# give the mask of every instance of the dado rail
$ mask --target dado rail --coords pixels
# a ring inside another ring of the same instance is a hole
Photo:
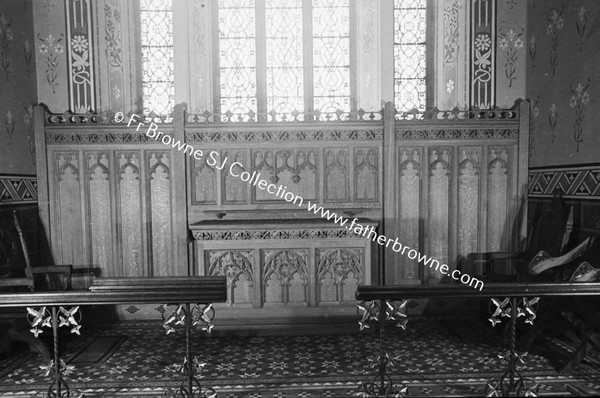
[[[359,322],[361,329],[368,328],[371,323],[377,323],[379,330],[379,351],[375,362],[378,367],[378,374],[373,381],[362,383],[361,387],[365,396],[406,396],[407,390],[406,385],[395,385],[387,371],[388,365],[393,365],[394,360],[385,349],[385,331],[386,321],[393,321],[396,327],[405,329],[407,324],[407,303],[412,299],[451,298],[490,298],[493,306],[490,321],[493,326],[501,322],[503,318],[509,318],[510,329],[508,350],[500,356],[507,364],[507,368],[500,378],[489,380],[485,392],[487,396],[537,396],[537,384],[521,375],[517,368],[517,363],[522,360],[516,349],[516,326],[518,318],[523,317],[525,322],[533,326],[538,305],[544,297],[565,296],[600,296],[600,283],[490,283],[481,291],[462,285],[398,286],[359,286],[355,297],[362,302],[358,306],[361,318]]]
[[[64,398],[70,396],[68,386],[62,376],[71,370],[59,356],[59,327],[68,327],[72,333],[80,334],[81,318],[80,306],[91,305],[132,304],[150,304],[163,303],[163,325],[169,335],[177,325],[184,325],[186,337],[185,359],[182,368],[186,376],[179,389],[172,392],[175,397],[190,397],[202,395],[210,396],[211,389],[202,389],[197,377],[190,344],[192,327],[201,327],[209,333],[213,327],[212,320],[215,314],[211,304],[227,300],[226,277],[158,277],[156,278],[106,278],[96,279],[88,291],[47,292],[35,293],[8,293],[0,294],[0,307],[27,307],[28,320],[36,337],[47,327],[52,329],[54,357],[47,366],[42,367],[49,374],[53,374],[53,380],[48,389],[48,397]]]

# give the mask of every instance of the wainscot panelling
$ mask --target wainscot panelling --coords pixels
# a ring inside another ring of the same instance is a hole
[[[175,161],[173,157],[176,151],[146,136],[144,131],[122,125],[110,123],[110,118],[105,119],[103,124],[84,116],[71,118],[45,114],[42,110],[36,113],[38,123],[46,126],[40,134],[39,164],[47,164],[46,179],[41,175],[40,203],[42,219],[46,214],[54,256],[58,263],[73,264],[74,268],[91,269],[101,276],[145,276],[188,275],[186,225],[179,222],[181,218],[185,219],[185,202],[179,203],[181,199],[185,200],[185,192],[176,192],[184,183],[183,160]],[[91,276],[82,276],[74,279],[74,287],[84,287],[90,284]],[[161,124],[161,131],[172,137],[177,138],[173,125]]]
[[[35,109],[40,214],[48,230],[56,262],[71,263],[77,268],[97,268],[105,276],[227,275],[229,292],[228,301],[222,308],[225,317],[322,315],[353,312],[355,287],[362,283],[436,283],[449,278],[376,242],[306,210],[309,201],[351,221],[358,215],[361,223],[379,228],[377,232],[450,266],[476,276],[480,272],[465,261],[469,254],[514,249],[521,239],[519,210],[527,191],[528,103],[522,102],[512,110],[429,112],[421,115],[397,114],[389,103],[384,111],[365,115],[353,115],[325,123],[321,120],[284,122],[228,121],[210,114],[187,115],[179,104],[172,119],[155,119],[164,134],[204,152],[199,160],[146,135],[144,128],[114,122],[114,113],[91,115],[48,115],[41,106]],[[244,172],[281,187],[302,199],[302,205],[268,193],[238,176]],[[150,314],[145,310],[126,309],[121,315],[136,317]],[[90,279],[81,278],[74,286],[85,287]]]

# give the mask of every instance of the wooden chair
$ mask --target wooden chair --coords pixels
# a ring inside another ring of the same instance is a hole
[[[561,190],[556,190],[549,206],[542,210],[538,209],[533,218],[533,225],[529,232],[524,250],[520,252],[477,253],[472,255],[472,261],[481,263],[490,270],[499,262],[511,261],[515,264],[516,280],[522,282],[563,282],[573,281],[572,276],[576,268],[582,261],[582,257],[594,243],[594,237],[588,237],[573,248],[569,247],[573,226],[573,211],[563,200]],[[524,329],[525,334],[521,340],[527,348],[540,336],[554,334],[558,331],[576,347],[567,362],[559,366],[559,373],[568,374],[593,350],[600,348],[600,336],[597,332],[599,324],[592,319],[597,319],[597,311],[582,311],[590,299],[576,300],[567,297],[547,298],[553,304],[547,304],[539,314],[533,327]],[[490,274],[486,281],[492,282],[497,275]],[[588,268],[593,272],[595,268],[591,264]],[[501,283],[506,280],[496,280]]]
[[[10,277],[0,279],[0,288],[21,287],[25,287],[31,291],[56,290],[71,290],[71,283],[72,265],[58,265],[32,266],[25,238],[18,219],[17,212],[13,210],[13,222],[18,235],[25,264],[24,273],[26,277],[20,277],[14,278]],[[63,280],[55,278],[51,276],[62,276]]]
[[[31,260],[24,235],[16,211],[13,211],[13,224],[19,239],[25,267],[21,270],[9,269],[0,271],[0,291],[12,291],[27,290],[31,292],[49,290],[71,290],[72,265],[60,265],[32,266]],[[40,341],[32,336],[27,327],[17,324],[16,319],[24,317],[22,312],[16,313],[12,312],[3,314],[3,318],[7,318],[11,320],[8,327],[0,332],[0,352],[6,352],[13,342],[21,341],[29,345],[31,350],[40,353],[45,360],[50,360],[50,350]]]

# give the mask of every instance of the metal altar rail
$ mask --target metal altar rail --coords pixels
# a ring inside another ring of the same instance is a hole
[[[210,333],[213,327],[214,310],[211,303],[225,302],[227,298],[227,284],[226,277],[189,276],[185,277],[119,278],[100,278],[95,280],[88,291],[68,291],[25,293],[0,293],[0,307],[27,307],[27,317],[32,327],[31,331],[36,337],[47,327],[52,329],[54,357],[48,365],[41,367],[47,376],[52,374],[53,379],[47,391],[48,398],[70,398],[70,389],[62,376],[72,371],[72,367],[68,366],[59,356],[59,327],[71,328],[71,333],[80,334],[81,313],[78,306],[87,305],[134,304],[164,303],[162,316],[167,335],[175,331],[175,326],[184,325],[186,340],[186,350],[181,369],[185,374],[185,378],[178,389],[170,391],[173,397],[189,398],[215,396],[214,390],[207,388],[202,388],[196,376],[201,370],[202,366],[191,353],[191,327],[199,327]]]
[[[516,326],[518,318],[524,317],[526,322],[533,326],[540,298],[551,296],[600,296],[600,283],[489,283],[480,291],[464,285],[433,285],[421,286],[417,285],[359,286],[356,293],[357,300],[361,301],[358,308],[361,318],[359,322],[361,331],[374,323],[378,325],[379,339],[379,352],[372,364],[378,369],[378,374],[372,381],[361,383],[361,394],[368,397],[404,397],[409,395],[405,384],[395,385],[388,373],[388,366],[393,366],[395,360],[385,349],[385,331],[386,321],[394,321],[397,327],[406,330],[407,320],[407,303],[412,299],[443,298],[490,298],[495,307],[489,319],[493,326],[502,322],[502,318],[509,318],[510,324],[509,345],[507,351],[498,356],[507,363],[507,367],[500,378],[488,380],[485,393],[487,397],[506,396],[537,396],[538,386],[533,380],[523,377],[517,369],[518,362],[525,363],[516,349]]]

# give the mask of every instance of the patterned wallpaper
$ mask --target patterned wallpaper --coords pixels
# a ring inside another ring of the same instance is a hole
[[[530,167],[555,166],[596,163],[600,160],[600,79],[598,65],[600,65],[600,34],[598,33],[600,20],[600,0],[528,0],[527,76],[527,96],[532,103],[531,124],[531,150]]]
[[[65,0],[35,0],[33,4],[33,9],[35,32],[34,50],[36,54],[37,89],[39,102],[46,104],[51,111],[61,113],[69,108],[68,99],[68,90],[67,49],[65,9]]]
[[[16,174],[35,175],[35,160],[33,130],[33,104],[37,102],[35,65],[37,40],[34,36],[34,30],[32,4],[31,0],[0,0],[0,155],[0,174]],[[0,200],[5,200],[4,195]]]

